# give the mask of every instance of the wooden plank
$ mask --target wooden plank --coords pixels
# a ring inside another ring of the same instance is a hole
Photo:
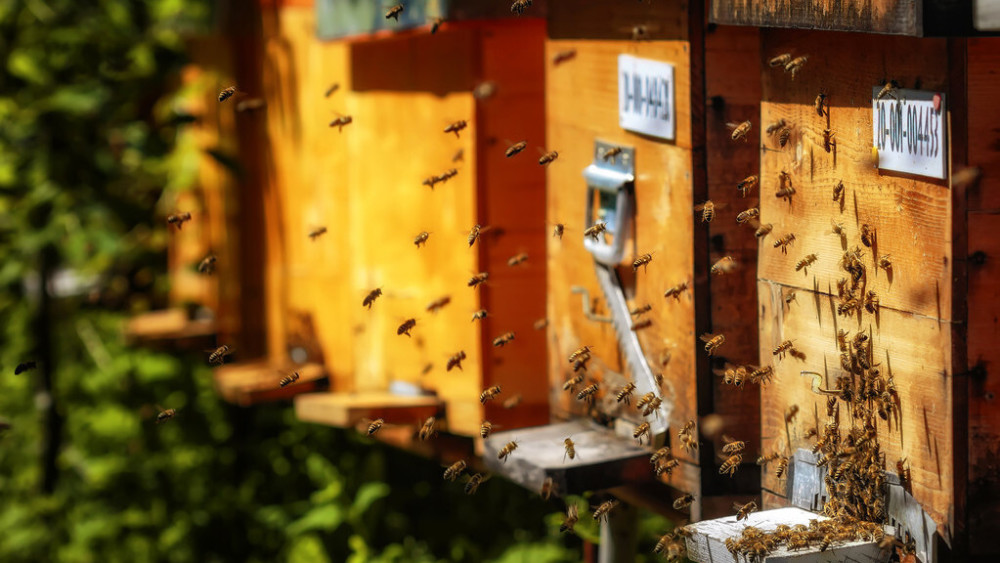
[[[163,345],[200,351],[211,346],[215,339],[215,322],[210,319],[192,319],[187,310],[178,307],[144,313],[130,318],[125,326],[125,337],[129,342],[144,345],[162,346]]]
[[[997,125],[1000,121],[1000,104],[995,103],[1000,97],[1000,38],[974,38],[968,40],[967,74],[968,78],[968,149],[969,165],[981,168],[982,176],[978,184],[970,187],[968,194],[969,210],[1000,210],[1000,130]]]
[[[862,247],[867,265],[867,289],[876,291],[883,307],[913,312],[947,321],[951,319],[951,193],[941,180],[877,172],[871,165],[871,88],[890,78],[907,87],[943,91],[947,88],[948,56],[945,40],[939,40],[772,30],[762,32],[763,98],[760,121],[752,120],[766,149],[761,160],[761,222],[773,224],[773,231],[763,242],[758,276],[797,288],[836,292],[836,281],[843,276],[838,266],[844,248],[839,237],[828,233],[832,219],[845,225],[847,248]],[[795,79],[780,69],[768,68],[768,58],[785,53],[809,54],[809,61]],[[793,128],[789,144],[783,149],[762,130],[780,118]],[[790,202],[776,197],[780,171],[789,171],[795,192]],[[864,223],[877,229],[877,248],[863,248],[858,233]],[[873,267],[872,254],[891,254],[893,279]],[[812,103],[821,91],[831,103],[829,117],[819,117]],[[786,255],[773,247],[772,242],[791,232],[796,238]],[[824,147],[824,130],[828,128],[836,132],[836,149],[828,153]],[[846,187],[844,207],[832,199],[833,186],[842,181]],[[797,273],[794,265],[806,255],[816,253],[818,262]],[[884,57],[872,57],[870,53],[884,53]]]
[[[427,417],[438,415],[445,405],[437,398],[432,396],[407,396],[393,395],[385,392],[355,393],[315,393],[300,395],[295,398],[295,414],[300,420],[340,427],[356,426],[360,423],[367,424],[379,418],[392,425],[420,425]]]
[[[779,27],[895,34],[917,36],[922,35],[922,0],[800,0],[796,1],[774,0],[714,0],[711,4],[710,21],[719,24],[744,25],[763,27]]]
[[[622,40],[634,38],[639,26],[640,40],[688,40],[690,3],[633,2],[612,4],[598,0],[575,0],[571,2],[551,1],[548,7],[548,26],[550,39],[597,39]]]
[[[319,364],[289,365],[274,364],[266,361],[230,364],[214,369],[213,376],[216,389],[225,400],[243,406],[288,399],[300,394],[327,389],[329,380],[325,368]],[[285,387],[279,387],[279,381],[294,372],[299,374],[298,381]]]

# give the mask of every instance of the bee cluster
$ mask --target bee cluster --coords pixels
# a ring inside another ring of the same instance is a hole
[[[750,562],[761,562],[771,553],[782,547],[790,551],[805,549],[815,546],[822,552],[827,550],[832,544],[861,540],[874,542],[883,540],[884,533],[880,524],[859,520],[831,519],[822,520],[816,519],[807,524],[798,524],[793,526],[779,525],[772,531],[766,532],[754,526],[746,526],[739,537],[730,537],[725,540],[725,547],[736,557],[741,557]]]

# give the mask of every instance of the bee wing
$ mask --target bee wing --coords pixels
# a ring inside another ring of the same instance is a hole
[[[710,333],[704,333],[699,337],[702,341],[707,342],[711,340],[716,336]]]

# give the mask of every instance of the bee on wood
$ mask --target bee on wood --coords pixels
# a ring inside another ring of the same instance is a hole
[[[759,216],[759,208],[755,207],[754,208],[750,208],[742,212],[737,215],[736,220],[738,224],[742,224],[750,220]]]
[[[775,56],[768,60],[771,67],[783,67],[791,61],[792,57],[790,53],[786,53]]]
[[[382,418],[378,418],[370,423],[367,429],[367,435],[372,436],[376,433],[383,427],[384,421]]]
[[[786,473],[789,461],[787,457],[782,457],[779,461],[778,465],[775,471],[775,477],[778,479],[782,479],[785,474]]]
[[[208,363],[211,365],[220,365],[225,362],[225,357],[231,354],[232,351],[229,345],[221,345],[211,352],[208,358]]]
[[[514,332],[508,332],[501,335],[493,340],[493,347],[503,347],[507,344],[514,340]]]
[[[665,291],[664,297],[672,297],[676,300],[679,300],[682,293],[687,290],[689,286],[688,282],[683,282],[672,287]]]
[[[728,473],[730,477],[734,476],[739,467],[742,462],[742,454],[733,454],[726,459],[720,467],[719,473],[724,474]]]
[[[673,506],[674,510],[681,510],[690,506],[694,502],[695,498],[692,494],[685,494],[674,501]]]
[[[545,500],[549,500],[555,487],[552,477],[546,477],[542,484],[540,491],[540,496]]]
[[[599,240],[599,235],[606,231],[607,225],[605,222],[596,222],[594,225],[586,229],[583,234],[592,238],[596,241]]]
[[[551,151],[542,155],[539,159],[539,164],[544,166],[552,162],[557,159],[559,155],[557,151]]]
[[[417,248],[419,248],[426,243],[429,238],[429,233],[425,231],[420,233],[415,237],[414,242]]]
[[[605,161],[610,161],[614,162],[618,155],[622,153],[623,149],[619,146],[607,148],[603,153],[601,158]]]
[[[648,422],[643,422],[636,427],[633,433],[633,437],[637,440],[641,446],[643,442],[643,437],[650,439],[650,426]]]
[[[785,304],[790,306],[790,304],[794,301],[796,301],[796,292],[794,291],[790,291],[784,295],[784,300]]]
[[[569,363],[573,363],[575,361],[579,358],[585,357],[589,358],[590,356],[591,346],[584,346],[574,351],[574,352],[569,355],[568,359]]]
[[[431,34],[435,34],[438,30],[445,22],[445,19],[439,17],[434,19],[431,26],[431,31],[430,29]]]
[[[576,49],[570,49],[568,50],[560,51],[556,53],[553,57],[552,61],[553,65],[557,66],[574,58],[575,58],[577,53]]]
[[[603,503],[597,507],[592,516],[594,520],[599,520],[603,518],[607,519],[608,516],[612,510],[618,506],[619,502],[618,500],[610,500]]]
[[[307,234],[309,238],[314,241],[319,237],[327,232],[327,227],[319,227],[312,230]]]
[[[553,237],[557,237],[561,240],[565,230],[565,225],[561,223],[555,223],[553,230]]]
[[[704,348],[710,357],[719,347],[725,343],[725,338],[724,334],[714,335],[709,333],[705,333],[699,337],[705,344]]]
[[[616,395],[616,401],[619,403],[625,403],[626,405],[630,405],[631,397],[636,387],[635,382],[628,382]]]
[[[560,527],[560,532],[563,533],[573,529],[578,520],[578,508],[574,503],[567,506],[567,515]]]
[[[888,271],[892,270],[891,254],[886,254],[879,257],[878,263],[878,267],[888,272]]]
[[[484,309],[481,309],[473,314],[472,317],[472,322],[476,322],[474,321],[479,320],[485,319],[488,315],[488,312]]]
[[[759,181],[759,177],[756,175],[752,175],[747,177],[743,180],[737,184],[737,188],[741,194],[742,197],[746,197],[748,193],[752,190],[758,185]]]
[[[865,294],[864,306],[867,311],[872,314],[877,314],[879,307],[879,299],[875,291],[870,290]]]
[[[563,385],[563,390],[570,391],[575,390],[575,387],[583,382],[584,378],[584,374],[578,374],[566,380]]]
[[[653,323],[652,319],[648,318],[643,320],[637,321],[633,323],[630,329],[633,331],[638,331],[650,327]]]
[[[190,221],[192,217],[190,212],[184,212],[182,213],[172,214],[168,216],[166,220],[168,224],[176,225],[177,229],[181,230],[183,223],[187,221]]]
[[[824,107],[827,103],[825,94],[821,92],[817,96],[814,102],[814,106],[817,112],[820,117],[824,116],[828,111],[824,112]]]
[[[224,102],[232,97],[236,92],[236,86],[231,86],[222,90],[218,96],[219,103]]]
[[[876,100],[880,100],[884,97],[891,94],[895,99],[896,95],[894,93],[897,87],[894,81],[887,81],[883,87],[876,95]]]
[[[872,247],[875,242],[876,233],[874,229],[867,224],[862,224],[860,231],[860,238],[863,245],[867,247]]]
[[[464,490],[467,495],[471,495],[476,493],[479,487],[485,480],[485,476],[480,473],[476,473],[470,477],[470,480],[466,484]]]
[[[648,31],[649,31],[645,25],[637,25],[632,27],[631,32],[631,39],[635,41],[639,41],[648,37]]]
[[[630,312],[630,316],[640,316],[650,311],[652,307],[649,303],[642,306],[634,308]]]
[[[771,123],[766,129],[766,133],[768,136],[772,136],[776,133],[785,128],[786,128],[786,122],[784,119],[780,119]]]
[[[460,370],[462,370],[461,362],[466,359],[466,355],[464,351],[459,351],[459,352],[450,357],[447,363],[446,367],[446,371],[451,371],[452,369],[457,367]]]
[[[532,5],[532,0],[514,0],[511,6],[511,12],[515,13],[519,16],[523,14],[526,9]]]
[[[26,361],[18,364],[15,368],[14,375],[20,375],[20,374],[30,370],[36,369],[37,365],[37,361]]]
[[[399,16],[404,10],[403,4],[397,4],[388,10],[385,15],[385,19],[394,19],[397,23],[399,20]]]
[[[790,340],[785,340],[772,350],[772,354],[779,357],[783,358],[786,352],[787,352],[793,348],[793,342]]]
[[[456,136],[456,138],[460,138],[459,132],[467,127],[467,120],[460,120],[450,124],[443,132],[448,133],[454,133]]]
[[[760,384],[764,384],[769,383],[774,371],[773,365],[768,365],[752,371],[749,373],[748,378],[751,383]]]
[[[773,248],[780,248],[783,254],[787,254],[787,247],[793,243],[795,239],[795,235],[790,233],[779,239],[773,242]]]
[[[768,235],[773,229],[773,224],[769,223],[767,224],[763,224],[758,227],[755,232],[755,237],[759,239],[764,237]]]
[[[329,127],[337,127],[339,132],[342,132],[343,127],[352,123],[354,119],[350,116],[341,116],[329,122]]]
[[[482,272],[477,274],[470,278],[467,286],[475,288],[486,282],[489,276],[488,272]]]
[[[293,372],[292,374],[285,376],[279,380],[279,388],[283,388],[288,386],[295,382],[300,378],[300,374],[297,372]]]
[[[467,466],[466,462],[463,460],[459,460],[451,465],[444,471],[443,478],[446,480],[453,482],[464,472]]]
[[[416,319],[411,318],[404,321],[397,329],[397,335],[402,335],[404,334],[410,337],[410,331],[415,327],[416,323]]]
[[[634,260],[633,265],[633,271],[636,272],[639,267],[643,267],[645,272],[645,269],[652,260],[652,253],[645,253]]]
[[[791,128],[785,127],[778,132],[778,140],[780,148],[784,148],[787,144],[790,138],[791,132]]]
[[[788,185],[781,188],[775,192],[775,197],[779,199],[786,199],[790,200],[791,198],[796,192],[795,188],[790,185]]]
[[[586,387],[577,394],[577,400],[584,400],[589,404],[593,404],[598,387],[598,383],[593,383]]]
[[[422,185],[428,186],[429,188],[433,190],[436,183],[441,182],[440,176],[431,176],[422,181]]]
[[[659,477],[665,474],[669,476],[675,468],[679,467],[680,461],[676,459],[669,459],[667,460],[661,460],[661,462],[657,464],[654,471],[656,476]]]
[[[546,318],[542,318],[535,321],[533,325],[534,330],[543,330],[548,325],[548,321]]]
[[[518,446],[517,441],[510,441],[504,446],[499,450],[497,458],[505,463],[508,457],[515,451]]]
[[[565,451],[563,460],[564,462],[567,455],[571,461],[576,458],[575,444],[571,438],[567,437],[564,441],[564,447]]]
[[[155,420],[156,424],[161,424],[166,422],[172,419],[176,416],[177,410],[175,409],[160,409],[157,415]]]
[[[469,247],[473,246],[473,245],[479,238],[482,228],[480,225],[476,224],[471,230],[468,236],[468,241]]]
[[[505,154],[507,158],[512,157],[522,152],[527,146],[527,141],[522,141],[512,145],[506,149]]]
[[[715,275],[720,275],[730,273],[736,269],[736,263],[732,256],[726,256],[714,263],[710,270],[711,273]]]
[[[731,455],[741,453],[745,448],[745,442],[736,440],[728,436],[723,435],[723,440],[725,443],[722,449],[722,452],[727,455]]]
[[[429,439],[435,432],[435,428],[436,418],[432,416],[426,419],[421,428],[419,432],[419,438],[421,441],[425,441]]]
[[[816,254],[809,254],[800,260],[796,265],[796,271],[800,271],[806,268],[816,262],[818,258]]]
[[[527,253],[520,253],[508,259],[507,264],[510,267],[514,267],[519,265],[527,261],[528,257]]]
[[[727,123],[727,127],[732,131],[731,136],[733,141],[741,140],[747,141],[747,135],[750,131],[752,127],[752,123],[748,120],[741,123]]]
[[[214,255],[209,255],[200,262],[198,266],[198,272],[202,274],[210,275],[214,273],[217,260],[217,257]]]
[[[668,458],[670,454],[670,447],[662,447],[650,456],[650,464],[656,465],[660,460],[664,460]]]
[[[758,509],[757,505],[755,501],[751,501],[739,508],[739,505],[735,505],[734,508],[738,507],[737,521],[747,519],[750,514]]]
[[[501,393],[501,385],[496,385],[490,387],[486,389],[481,393],[480,398],[481,404],[484,404],[488,401],[493,399]]]
[[[480,434],[483,439],[488,438],[492,433],[494,427],[492,423],[484,420],[481,425],[480,430]]]
[[[844,195],[845,186],[841,180],[833,188],[832,196],[832,200],[836,202],[841,201]]]
[[[678,433],[678,437],[683,449],[686,451],[696,451],[698,448],[698,443],[697,438],[694,433],[695,427],[695,422],[690,419]]]
[[[367,294],[363,301],[363,306],[364,306],[371,310],[372,306],[377,298],[382,295],[382,291],[380,288],[376,288]]]
[[[786,72],[790,73],[793,80],[797,74],[808,60],[808,56],[800,56],[786,63],[784,68]]]

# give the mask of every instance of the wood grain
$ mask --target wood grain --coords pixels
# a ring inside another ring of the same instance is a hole
[[[710,21],[714,23],[766,27],[781,27],[898,34],[915,36],[922,35],[921,0],[767,0],[714,0],[711,4]]]
[[[972,38],[967,41],[968,55],[968,90],[968,149],[969,165],[981,168],[982,176],[977,185],[969,186],[969,210],[1000,210],[1000,105],[997,101],[1000,97],[1000,38]]]
[[[230,402],[243,406],[288,399],[300,394],[323,390],[329,385],[326,371],[321,364],[288,365],[277,365],[267,361],[251,362],[225,365],[214,370],[213,377],[216,390],[222,398]],[[279,387],[280,380],[293,372],[300,374],[298,381],[285,387]]]

